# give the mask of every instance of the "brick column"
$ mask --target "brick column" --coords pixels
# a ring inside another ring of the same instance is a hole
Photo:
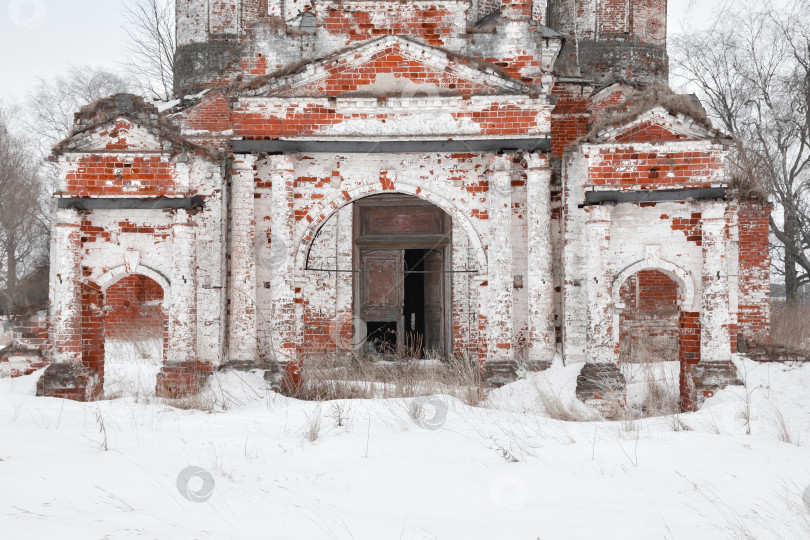
[[[90,401],[101,395],[102,380],[99,373],[83,365],[82,325],[81,216],[75,210],[61,209],[56,212],[56,222],[53,227],[54,236],[51,255],[52,275],[50,296],[51,338],[53,350],[52,362],[38,382],[37,395],[64,398],[80,401]]]
[[[249,365],[255,363],[258,357],[257,342],[256,276],[255,259],[255,169],[256,157],[249,154],[236,156],[233,164],[230,221],[231,234],[230,253],[229,362],[241,365]]]
[[[691,379],[692,387],[688,389],[690,396],[684,396],[684,401],[692,408],[699,407],[704,400],[729,384],[741,384],[737,376],[736,369],[731,359],[728,263],[726,249],[726,220],[725,215],[726,203],[722,201],[713,201],[706,204],[703,210],[701,222],[703,259],[702,278],[702,303],[700,315],[700,361],[692,370]]]
[[[625,379],[618,366],[616,337],[614,331],[614,308],[611,292],[613,277],[610,262],[610,237],[612,206],[605,205],[588,207],[589,218],[586,223],[587,257],[585,281],[587,303],[586,352],[586,363],[578,377],[576,393],[579,399],[602,408],[608,399],[614,399],[624,403],[626,388]]]
[[[511,204],[511,168],[513,156],[508,154],[503,156],[493,156],[490,166],[488,194],[490,231],[488,246],[488,289],[487,329],[488,335],[487,357],[484,368],[486,381],[491,385],[500,386],[516,379],[516,367],[512,345],[514,337],[513,306],[513,286],[511,224],[512,211]]]
[[[726,256],[725,219],[725,203],[713,202],[704,208],[701,221],[703,258],[702,281],[701,342],[701,362],[728,361],[731,357],[729,327],[730,323],[729,302],[729,285]]]
[[[528,166],[527,175],[527,198],[526,213],[528,225],[528,261],[527,280],[528,302],[528,358],[531,366],[538,368],[547,368],[553,359],[556,351],[553,300],[554,289],[553,284],[551,231],[550,189],[551,173],[547,157],[539,154],[532,154],[527,157]]]
[[[55,276],[51,298],[51,314],[53,353],[53,362],[59,363],[82,364],[81,331],[81,217],[75,210],[57,210],[56,223],[54,227],[54,251],[51,255]]]
[[[196,355],[197,327],[197,287],[196,234],[194,220],[187,210],[179,209],[174,212],[172,255],[171,286],[168,331],[168,348],[166,362],[157,377],[157,395],[173,398],[196,394],[202,382],[203,373],[210,371],[210,366],[201,366]]]
[[[279,246],[272,246],[273,252],[282,255],[277,258],[271,282],[272,290],[272,327],[271,346],[274,360],[279,363],[283,373],[282,388],[288,391],[294,390],[300,382],[299,376],[298,351],[301,337],[297,330],[295,271],[292,246],[294,241],[295,217],[293,208],[294,186],[294,157],[290,155],[277,155],[269,158],[272,187],[271,213],[272,243]]]

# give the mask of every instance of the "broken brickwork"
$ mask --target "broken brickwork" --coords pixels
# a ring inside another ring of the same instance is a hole
[[[165,364],[158,378],[158,394],[173,397],[194,393],[210,371],[224,366],[261,367],[284,375],[287,387],[300,383],[300,364],[313,355],[374,355],[382,334],[389,347],[420,337],[425,346],[413,354],[477,360],[488,384],[509,383],[524,369],[543,369],[560,352],[569,363],[585,362],[579,394],[585,400],[623,399],[624,383],[618,368],[622,342],[637,342],[646,335],[666,338],[660,354],[684,363],[683,392],[690,407],[700,402],[703,372],[719,383],[739,337],[768,339],[767,204],[737,200],[725,168],[726,142],[696,111],[655,103],[641,109],[636,93],[666,80],[666,3],[563,0],[335,1],[177,1],[178,46],[175,83],[178,101],[159,109],[134,95],[113,96],[81,109],[70,138],[56,147],[53,158],[61,172],[55,192],[51,294],[51,339],[56,367],[42,393],[92,399],[103,381],[95,342],[115,334],[134,308],[110,308],[126,301],[164,315],[166,337]]]

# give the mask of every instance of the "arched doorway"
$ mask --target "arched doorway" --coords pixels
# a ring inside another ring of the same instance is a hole
[[[678,283],[665,273],[654,269],[645,269],[630,275],[621,286],[619,293],[622,307],[619,314],[619,357],[621,362],[640,363],[662,361],[676,361],[679,357],[679,333],[680,309],[678,304],[679,292]]]
[[[366,333],[364,352],[381,353],[392,351],[418,358],[426,356],[444,358],[450,354],[452,334],[449,313],[451,286],[450,274],[452,249],[452,218],[439,207],[417,197],[403,194],[382,194],[364,197],[353,204],[353,292],[354,316],[365,325]]]
[[[134,396],[155,393],[157,375],[163,365],[167,343],[167,315],[163,310],[164,291],[160,284],[150,277],[138,274],[124,276],[104,290],[102,315],[104,334],[103,347],[104,369],[104,390],[107,397]]]

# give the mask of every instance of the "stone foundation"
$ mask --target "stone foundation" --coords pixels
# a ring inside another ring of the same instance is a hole
[[[730,361],[723,361],[701,362],[694,365],[682,364],[681,383],[681,409],[685,412],[698,410],[705,400],[715,395],[716,392],[730,385],[740,385],[744,383],[739,379],[735,365]]]
[[[493,360],[485,362],[483,366],[483,375],[484,381],[487,386],[496,388],[515,381],[517,378],[517,363],[513,360],[505,360]]]
[[[607,408],[611,402],[626,403],[626,381],[618,366],[612,363],[586,363],[577,378],[576,396],[584,403],[595,406],[601,410]]]
[[[173,399],[182,398],[192,396],[197,394],[204,384],[206,380],[211,373],[211,367],[197,362],[181,362],[179,363],[166,363],[162,368],[157,377],[156,394],[159,397]]]
[[[98,400],[103,396],[103,384],[100,376],[81,364],[56,363],[49,366],[38,381],[36,395],[41,396],[69,399],[82,402]]]
[[[10,343],[0,351],[0,377],[18,377],[31,374],[38,370],[48,366],[50,362],[50,349],[48,339],[48,321],[46,311],[30,315],[13,316],[9,321],[10,327]]]

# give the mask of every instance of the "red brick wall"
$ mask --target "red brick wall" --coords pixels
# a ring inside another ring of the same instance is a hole
[[[148,157],[136,157],[95,155],[83,158],[77,164],[77,168],[66,175],[65,189],[70,195],[79,197],[119,195],[143,195],[156,197],[176,193],[178,189],[175,165],[165,161],[160,156]]]
[[[278,93],[282,96],[310,96],[319,95],[337,96],[350,92],[355,92],[361,87],[373,84],[380,73],[392,73],[397,77],[406,78],[416,84],[434,84],[445,94],[449,92],[467,97],[473,94],[493,94],[495,89],[457,77],[453,74],[431,68],[406,56],[397,45],[375,54],[366,62],[361,65],[350,66],[345,63],[336,63],[329,67],[329,77],[312,84]]]
[[[761,342],[768,342],[770,333],[770,289],[769,218],[771,208],[768,204],[764,204],[753,201],[742,201],[738,213],[739,241],[739,263],[738,330],[748,339],[754,339]],[[736,335],[732,335],[732,342],[736,344]]]
[[[621,34],[629,31],[628,10],[628,4],[627,0],[604,0],[602,4],[602,9],[600,21],[601,23],[601,31],[603,34]]]
[[[106,290],[104,323],[106,328],[106,336],[110,338],[137,338],[154,337],[162,335],[163,327],[163,317],[161,305],[163,298],[163,291],[160,285],[150,278],[140,275],[131,275],[120,280]]]
[[[93,372],[99,376],[99,382],[94,388],[95,395],[91,399],[99,399],[103,393],[105,346],[104,316],[103,307],[104,296],[98,285],[82,283],[82,320],[81,324],[82,348],[82,363]]]
[[[590,89],[580,84],[570,84],[558,83],[554,85],[552,93],[557,99],[557,103],[552,112],[551,141],[551,155],[556,158],[561,158],[564,151],[569,145],[587,134],[590,115],[588,108],[590,93]]]
[[[703,152],[654,152],[637,149],[631,146],[603,148],[599,150],[598,160],[594,159],[595,164],[589,167],[589,180],[592,185],[631,189],[693,188],[710,187],[717,172],[723,169],[723,163],[719,154]]]
[[[679,312],[677,304],[678,286],[669,276],[657,270],[644,270],[630,277],[623,285],[620,291],[620,295],[625,307],[620,314],[620,353],[623,361],[636,360],[667,360],[674,361],[678,356]]]
[[[455,24],[457,18],[454,12],[438,7],[423,9],[415,9],[407,3],[392,3],[390,9],[386,10],[385,17],[374,17],[375,13],[367,8],[360,10],[348,9],[352,2],[329,5],[321,12],[323,19],[318,26],[331,34],[341,34],[348,38],[350,42],[360,41],[386,35],[404,35],[421,38],[426,44],[434,46],[445,46],[448,38],[459,34],[460,29]],[[379,11],[382,7],[378,7],[375,11]]]
[[[372,122],[390,120],[390,112],[382,110],[378,113],[360,113],[348,115],[340,113],[333,107],[325,107],[319,104],[303,105],[288,105],[274,110],[279,114],[238,106],[234,113],[234,128],[237,133],[248,139],[260,139],[284,136],[300,136],[311,135],[322,127],[338,124],[348,120],[366,119]],[[523,107],[519,104],[494,104],[480,111],[467,111],[452,114],[453,119],[458,121],[467,117],[481,126],[480,135],[508,135],[523,136],[537,129],[538,110],[533,106]]]
[[[692,401],[695,397],[692,388],[693,383],[692,376],[693,367],[700,362],[700,338],[701,328],[699,312],[681,312],[679,323],[680,332],[679,357],[681,367],[680,374],[680,382],[681,410],[694,410],[695,405]]]
[[[655,45],[665,45],[667,34],[667,0],[633,0],[630,4],[632,11],[631,19],[632,21],[632,30],[631,39],[636,42]],[[624,0],[611,0],[621,2]]]

